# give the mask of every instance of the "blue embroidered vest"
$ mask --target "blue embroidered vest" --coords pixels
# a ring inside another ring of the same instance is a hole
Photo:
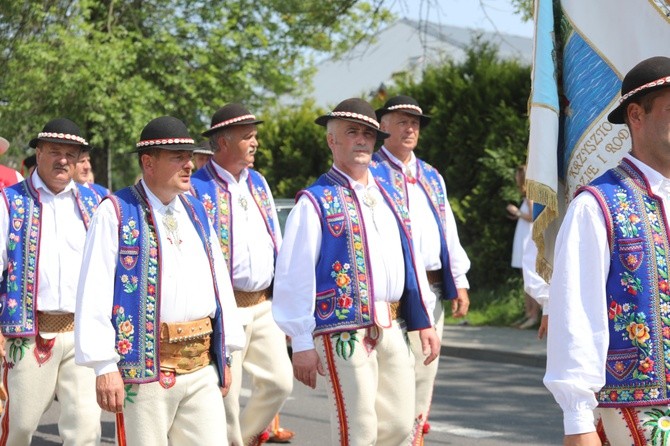
[[[304,194],[312,201],[320,215],[322,227],[322,239],[321,254],[316,267],[316,280],[315,335],[363,328],[374,324],[374,292],[367,244],[360,206],[354,191],[350,186],[347,178],[332,168],[308,188],[298,193],[297,198]],[[400,313],[410,331],[431,327],[430,320],[422,299],[414,264],[408,213],[392,184],[378,180],[377,183],[385,199],[392,209],[398,222],[405,266],[405,286],[401,299]]]
[[[119,245],[114,290],[113,309],[111,319],[116,332],[116,349],[121,358],[118,364],[119,370],[125,383],[145,383],[158,380],[160,368],[158,346],[160,327],[160,273],[159,269],[161,252],[158,235],[159,227],[153,220],[152,210],[142,185],[133,185],[108,196],[114,203],[119,219]],[[209,241],[209,227],[205,210],[199,201],[190,195],[180,194],[180,198],[202,242],[208,257],[216,299],[216,310],[211,341],[211,354],[217,365],[221,386],[224,382],[225,344],[222,311],[219,299],[219,293],[215,277],[212,253]]]
[[[211,222],[217,233],[226,262],[232,279],[233,254],[232,231],[233,216],[231,202],[231,194],[228,190],[228,184],[216,171],[211,161],[193,175],[191,179],[193,193],[204,205]],[[273,242],[275,254],[275,259],[278,252],[276,232],[279,228],[279,223],[274,219],[273,204],[270,199],[270,194],[262,177],[256,170],[248,169],[248,185],[255,203],[260,211]]]
[[[39,247],[41,234],[41,213],[42,207],[39,197],[39,193],[34,187],[30,178],[1,190],[8,210],[9,232],[7,238],[7,268],[3,273],[3,280],[0,284],[0,329],[6,337],[36,336],[37,332],[37,304]],[[77,191],[75,199],[84,226],[87,230],[93,214],[100,201],[95,193],[82,185],[76,184]]]
[[[670,247],[662,200],[651,192],[645,177],[625,158],[619,165],[577,192],[585,190],[593,194],[599,203],[605,218],[611,254],[609,275],[606,284],[609,330],[609,345],[606,364],[606,385],[596,394],[601,407],[658,405],[670,403],[668,381],[670,370],[670,287],[668,281],[668,255]]]
[[[439,172],[429,164],[417,158],[417,182],[421,187],[428,200],[439,230],[440,238],[440,259],[442,266],[442,298],[448,300],[453,299],[457,297],[457,290],[451,270],[450,265],[450,257],[446,241],[446,191],[443,190],[440,180]],[[388,178],[394,172],[404,178],[400,166],[396,165],[387,155],[384,151],[380,150],[373,154],[373,160],[376,161],[380,169],[374,169],[372,173],[376,176],[384,176]],[[405,206],[409,207],[408,202]]]

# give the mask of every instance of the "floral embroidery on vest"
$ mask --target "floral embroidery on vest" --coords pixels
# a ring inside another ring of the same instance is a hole
[[[9,229],[7,237],[7,268],[3,273],[4,279],[0,285],[0,325],[5,336],[32,336],[36,334],[35,315],[38,269],[38,248],[40,240],[41,222],[41,204],[39,200],[39,194],[29,179],[4,189],[2,193],[6,199],[8,213]],[[98,203],[93,192],[78,184],[74,198],[86,230]]]
[[[214,228],[217,232],[220,244],[229,272],[232,272],[233,254],[232,250],[231,227],[233,220],[231,201],[231,194],[228,190],[228,184],[217,172],[211,161],[203,168],[197,171],[192,178],[193,195],[200,199]],[[275,231],[278,224],[274,221],[273,204],[262,176],[252,169],[248,169],[248,179],[247,184],[250,192],[261,214],[274,245],[275,256],[277,252],[276,236]]]
[[[668,267],[667,263],[668,235],[663,219],[663,211],[660,199],[650,194],[646,179],[625,159],[618,167],[609,171],[585,189],[592,193],[599,202],[608,226],[608,236],[611,248],[610,271],[607,281],[607,299],[610,339],[606,365],[606,384],[597,395],[602,407],[632,406],[670,403],[668,389],[670,362],[670,296],[668,288]]]

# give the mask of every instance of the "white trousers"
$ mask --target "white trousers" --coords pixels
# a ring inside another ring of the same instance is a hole
[[[216,367],[211,365],[192,373],[177,375],[174,385],[167,390],[158,382],[126,386],[126,394],[124,408],[124,420],[126,431],[127,446],[185,446],[225,444],[226,434],[225,412]]]
[[[665,446],[670,444],[670,408],[667,404],[660,406],[650,406],[615,408],[598,408],[595,412],[596,417],[601,419],[605,434],[610,446]]]
[[[50,407],[56,395],[60,404],[60,414],[58,423],[59,433],[64,445],[96,445],[100,443],[101,429],[100,415],[101,411],[96,400],[95,372],[90,368],[76,365],[74,355],[74,332],[56,334],[49,358],[42,356],[40,365],[35,355],[35,337],[7,338],[6,349],[7,355],[3,361],[2,379],[8,393],[7,405],[0,426],[0,445],[21,446],[29,445],[42,415]]]
[[[404,330],[396,319],[389,328],[382,329],[377,326],[367,329],[315,336],[316,348],[326,369],[328,398],[330,404],[331,444],[343,446],[390,446],[407,445],[411,443],[414,414],[415,389],[414,380],[414,359]]]
[[[420,440],[423,438],[423,427],[427,420],[430,410],[432,399],[435,379],[437,374],[440,357],[439,354],[436,359],[427,366],[423,364],[425,358],[422,352],[421,342],[418,330],[409,333],[411,347],[416,359],[415,367],[416,385],[416,396],[415,435],[414,444],[421,444]],[[443,337],[444,327],[444,304],[441,298],[442,292],[440,286],[431,285],[431,289],[436,295],[437,299],[433,315],[434,315],[436,332],[441,343]]]
[[[251,307],[238,309],[246,314],[248,322],[245,326],[246,344],[244,349],[233,353],[231,390],[224,399],[228,429],[228,441],[230,446],[257,445],[260,437],[291,393],[293,386],[293,376],[292,367],[287,350],[286,337],[274,321],[271,310],[271,301],[266,301]],[[251,395],[242,411],[240,405],[240,395],[243,373],[247,374],[251,382]]]

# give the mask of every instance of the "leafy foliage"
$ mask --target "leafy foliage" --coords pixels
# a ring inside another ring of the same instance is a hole
[[[256,157],[258,169],[265,175],[274,192],[275,197],[288,197],[293,198],[298,191],[309,185],[324,172],[329,169],[331,162],[330,150],[326,142],[326,132],[324,128],[313,123],[316,117],[326,112],[317,108],[312,101],[307,101],[299,107],[277,107],[265,113],[269,116],[266,122],[258,127],[260,143],[259,152]]]
[[[381,6],[383,0],[336,0],[325,2],[309,0],[29,0],[21,2],[0,2],[0,105],[0,134],[12,135],[14,146],[24,144],[49,120],[57,116],[66,116],[79,124],[88,140],[98,149],[91,152],[96,176],[103,183],[107,178],[106,165],[114,166],[114,189],[130,183],[136,172],[134,156],[125,155],[132,150],[142,128],[150,119],[167,114],[175,116],[189,124],[194,135],[208,127],[209,116],[224,103],[242,100],[252,109],[275,102],[277,97],[301,87],[310,71],[310,54],[317,52],[337,53],[374,34],[377,28],[391,17]]]

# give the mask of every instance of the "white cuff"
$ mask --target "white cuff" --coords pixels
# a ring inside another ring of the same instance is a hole
[[[314,349],[315,347],[312,333],[303,334],[296,336],[292,336],[291,340],[292,352],[298,352],[305,351]]]
[[[565,435],[569,435],[593,432],[596,430],[595,425],[593,410],[585,409],[586,410],[564,411],[564,429]]]

